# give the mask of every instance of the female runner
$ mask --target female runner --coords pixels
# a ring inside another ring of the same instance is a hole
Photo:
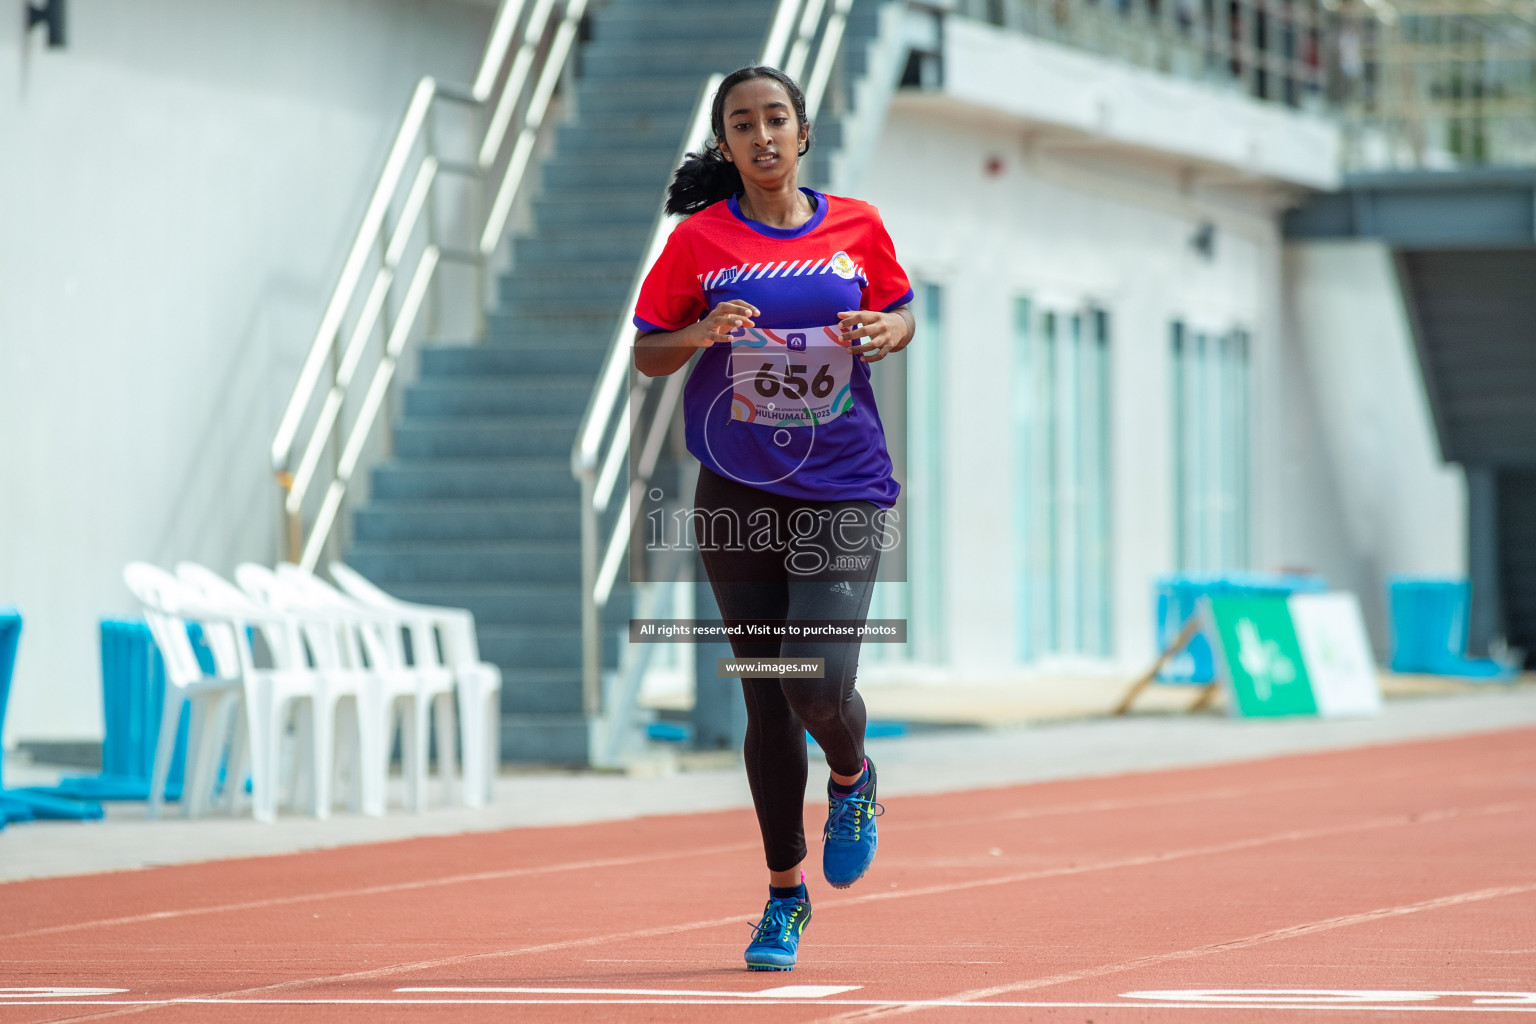
[[[747,67],[725,78],[712,100],[713,144],[684,161],[668,190],[668,212],[693,215],[678,225],[644,283],[637,305],[635,359],[638,370],[651,377],[674,373],[703,349],[684,389],[686,446],[701,461],[693,517],[704,563],[725,624],[864,622],[884,540],[883,515],[898,495],[866,364],[903,349],[912,340],[911,288],[874,206],[796,186],[799,163],[810,147],[811,129],[801,88],[774,67]],[[744,758],[769,868],[769,901],[744,955],[751,970],[791,970],[811,911],[801,866],[807,854],[802,815],[807,776],[807,729],[825,754],[831,774],[822,873],[833,887],[846,888],[865,874],[876,851],[876,770],[864,754],[865,709],[855,684],[859,643],[840,637],[758,639],[732,633],[737,659],[823,658],[823,678],[743,678],[748,719]]]

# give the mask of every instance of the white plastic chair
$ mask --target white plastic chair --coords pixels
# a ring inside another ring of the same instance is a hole
[[[233,649],[245,686],[245,714],[249,753],[253,815],[258,821],[275,821],[285,788],[295,796],[305,793],[311,814],[318,818],[328,817],[331,805],[330,789],[332,746],[319,720],[330,713],[324,679],[309,665],[299,620],[285,611],[255,599],[219,575],[196,563],[184,562],[176,566],[179,579],[200,592],[209,609],[227,625],[227,631],[216,628],[210,644],[217,660]],[[290,774],[285,787],[282,752],[288,717],[294,716],[297,726]],[[259,630],[272,660],[271,666],[258,666],[251,630]]]
[[[132,563],[124,568],[124,582],[141,604],[152,637],[161,654],[165,669],[165,691],[147,807],[149,817],[158,817],[164,804],[165,790],[183,705],[191,704],[185,773],[181,800],[183,812],[188,817],[204,814],[215,803],[213,790],[230,725],[230,715],[238,712],[243,690],[238,672],[205,676],[187,632],[188,622],[200,620],[206,611],[198,606],[198,594],[163,570],[145,563]],[[205,621],[205,635],[216,625]]]
[[[452,672],[457,690],[464,783],[463,804],[473,807],[483,806],[493,798],[495,780],[499,769],[501,672],[497,666],[480,660],[473,616],[468,610],[419,604],[398,600],[340,561],[329,563],[330,574],[344,592],[368,606],[384,609],[400,616],[410,630],[413,654],[417,665],[445,666]],[[442,637],[442,662],[439,658],[437,637]]]
[[[434,659],[408,663],[402,631],[411,627],[406,618],[393,609],[367,605],[345,594],[296,564],[284,563],[277,566],[277,578],[308,594],[316,605],[333,609],[351,624],[371,672],[382,691],[374,709],[382,742],[375,753],[385,758],[379,769],[387,778],[388,756],[397,720],[401,731],[407,806],[416,811],[426,806],[429,777],[428,754],[432,713],[435,708],[439,774],[445,794],[452,795],[457,742],[453,673]]]
[[[351,784],[347,787],[348,808],[375,816],[384,814],[384,780],[374,769],[378,761],[376,748],[382,741],[373,725],[377,717],[371,710],[378,697],[378,686],[367,669],[349,648],[349,624],[332,610],[318,607],[264,566],[247,562],[235,568],[238,584],[252,599],[291,616],[301,637],[300,654],[316,681],[312,705],[314,788],[319,817],[327,817],[332,806],[336,770],[342,768]]]

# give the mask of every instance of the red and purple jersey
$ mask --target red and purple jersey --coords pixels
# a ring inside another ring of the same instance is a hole
[[[876,208],[863,202],[802,189],[816,207],[811,219],[796,229],[778,229],[744,217],[735,197],[714,204],[679,223],[643,284],[633,323],[643,332],[676,331],[698,321],[723,300],[742,300],[761,311],[752,328],[737,330],[730,345],[717,344],[703,350],[684,388],[686,446],[702,463],[721,475],[770,492],[808,500],[864,500],[889,508],[899,493],[870,383],[869,365],[852,354],[837,329],[839,312],[862,309],[888,312],[911,301],[913,293]]]

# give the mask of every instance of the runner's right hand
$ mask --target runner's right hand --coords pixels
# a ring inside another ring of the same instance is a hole
[[[693,325],[688,334],[688,341],[696,347],[702,348],[717,343],[729,343],[731,333],[739,328],[756,326],[752,318],[760,315],[760,311],[749,304],[736,300],[728,300],[720,303],[704,319]]]

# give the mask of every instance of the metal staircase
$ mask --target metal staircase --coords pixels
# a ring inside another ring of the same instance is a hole
[[[878,0],[611,0],[586,11],[587,31],[566,70],[565,122],[559,125],[532,205],[531,228],[512,240],[513,269],[495,281],[482,342],[423,346],[418,379],[405,388],[392,428],[392,452],[370,471],[369,497],[354,513],[342,557],[358,571],[404,599],[467,607],[476,617],[482,656],[503,670],[501,742],[505,760],[591,764],[599,697],[594,697],[591,642],[583,637],[582,489],[572,471],[572,451],[597,379],[612,354],[616,323],[626,322],[635,279],[654,242],[659,204],[708,77],[759,61],[772,26],[787,49],[835,22],[838,31],[825,33],[827,98],[807,183],[824,187],[838,178],[837,146],[867,67],[881,20]],[[598,668],[611,677],[620,657],[619,635],[631,613],[630,588],[620,583],[607,595],[596,623]],[[879,118],[901,68],[898,58],[877,55]],[[293,530],[309,564],[315,564],[330,522],[317,520],[319,534]],[[538,0],[520,24],[559,17],[559,3]],[[500,240],[486,238],[487,256]]]
[[[1422,371],[1444,460],[1462,464],[1469,477],[1469,568],[1474,586],[1470,645],[1477,654],[1499,636],[1531,655],[1536,654],[1536,284],[1536,245],[1522,248],[1409,249],[1397,253],[1399,276],[1412,320]],[[1536,199],[1536,175],[1530,175],[1531,196]]]
[[[583,411],[643,251],[700,83],[710,74],[752,62],[773,11],[772,0],[677,4],[640,0],[617,0],[589,15],[591,40],[582,46],[574,118],[560,127],[533,208],[533,229],[513,241],[514,269],[499,280],[483,343],[423,348],[419,380],[406,389],[391,460],[374,471],[371,501],[357,512],[348,563],[391,591],[409,599],[467,607],[476,617],[483,656],[503,669],[502,750],[519,761],[588,762],[588,716],[583,708],[578,491],[568,458]],[[608,604],[603,663],[616,663],[618,628],[629,616],[623,589]]]
[[[1465,467],[1468,493],[1468,566],[1473,588],[1468,651],[1479,656],[1502,638],[1536,658],[1536,390],[1536,180],[1536,170],[1527,166],[1350,175],[1342,192],[1313,197],[1284,216],[1287,239],[1374,238],[1392,247],[1442,458]]]

